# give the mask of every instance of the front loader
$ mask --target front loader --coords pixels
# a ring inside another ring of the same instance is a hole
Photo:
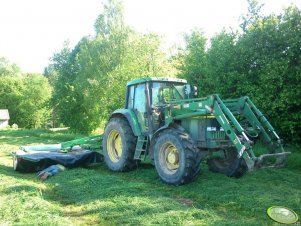
[[[104,159],[109,169],[115,171],[126,171],[135,168],[138,163],[147,159],[152,159],[160,179],[169,184],[178,185],[191,182],[198,176],[200,168],[200,162],[206,158],[210,170],[224,174],[231,177],[239,177],[248,171],[263,167],[283,166],[289,152],[284,152],[282,142],[274,129],[263,114],[255,106],[247,96],[236,99],[223,100],[216,94],[201,98],[195,98],[197,92],[196,87],[187,84],[186,80],[173,78],[154,78],[148,77],[132,81],[127,83],[126,103],[124,109],[119,109],[113,112],[105,128],[102,143]],[[257,157],[253,150],[254,144],[260,140],[267,148],[267,154],[263,154]]]

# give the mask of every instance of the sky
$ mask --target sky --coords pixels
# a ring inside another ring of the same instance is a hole
[[[62,48],[65,41],[69,39],[71,48],[84,36],[90,35],[94,35],[94,22],[103,9],[101,0],[0,0],[0,57],[4,57],[20,66],[23,72],[29,72],[42,73],[45,67],[49,64],[51,56]],[[124,0],[124,12],[125,22],[138,31],[144,33],[151,32],[155,32],[161,35],[167,46],[179,42],[182,38],[184,33],[196,28],[201,28],[208,38],[219,32],[224,28],[238,28],[241,15],[246,13],[248,5],[246,0],[139,0]],[[293,3],[301,9],[301,0],[260,0],[259,2],[264,4],[263,11],[266,14],[274,13],[279,14],[283,8]]]

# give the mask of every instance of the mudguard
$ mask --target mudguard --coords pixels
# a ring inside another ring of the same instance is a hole
[[[117,109],[111,114],[110,119],[114,117],[117,117],[122,116],[126,118],[129,123],[132,130],[135,136],[139,136],[143,133],[141,133],[141,129],[136,115],[133,110],[127,109]]]

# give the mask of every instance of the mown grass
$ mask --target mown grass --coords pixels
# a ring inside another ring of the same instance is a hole
[[[203,163],[202,171],[197,181],[187,185],[177,187],[166,185],[160,181],[153,166],[149,164],[140,164],[136,170],[126,173],[116,173],[108,171],[104,164],[87,168],[69,169],[43,182],[39,181],[34,174],[24,174],[13,171],[10,152],[17,149],[20,145],[45,144],[56,143],[81,137],[78,135],[70,134],[66,131],[53,132],[44,130],[19,130],[17,131],[0,131],[0,225],[139,225],[277,225],[266,214],[267,208],[273,205],[281,205],[291,208],[301,215],[301,167],[300,162],[301,152],[299,147],[291,147],[287,148],[294,153],[288,158],[288,167],[280,169],[265,169],[249,173],[240,179],[234,179],[208,171],[207,166]]]

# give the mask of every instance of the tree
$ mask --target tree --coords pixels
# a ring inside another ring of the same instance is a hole
[[[207,85],[205,91],[207,95],[211,93],[218,93],[222,94],[225,98],[239,95],[237,87],[238,88],[237,84],[240,76],[242,75],[238,67],[238,61],[234,60],[237,55],[237,51],[235,47],[236,33],[228,33],[223,31],[211,39],[211,43],[210,47],[207,52],[207,67],[208,79]]]
[[[208,80],[207,74],[207,70],[206,41],[207,41],[202,32],[198,30],[195,30],[185,36],[186,46],[184,50],[180,53],[181,55],[179,56],[181,63],[178,67],[180,77],[185,78],[191,83],[198,86],[198,87],[202,87],[199,94],[204,95],[206,92],[204,88],[211,83]]]
[[[242,16],[242,22],[240,25],[241,29],[242,27],[243,32],[247,32],[251,25],[252,26],[259,20],[264,16],[261,14],[261,10],[264,5],[265,4],[258,4],[260,3],[256,0],[247,0],[249,6],[248,7],[248,12],[247,14]]]
[[[301,11],[296,7],[292,6],[284,10],[283,14],[277,16],[273,15],[263,16],[260,11],[261,6],[255,1],[250,1],[249,14],[243,17],[242,31],[228,33],[224,31],[213,37],[207,50],[204,48],[205,42],[201,35],[191,34],[186,39],[186,48],[182,57],[181,73],[179,75],[198,85],[202,95],[206,95],[210,93],[217,93],[221,94],[223,98],[234,98],[240,96],[249,96],[254,102],[267,116],[278,130],[280,129],[281,135],[288,140],[301,141],[301,129],[300,125],[301,113],[300,101],[301,95],[301,58],[300,54],[301,38]]]
[[[62,49],[60,53],[55,54],[52,59],[53,63],[46,69],[46,73],[54,88],[54,94],[52,100],[54,112],[58,114],[61,121],[73,130],[88,133],[104,124],[107,120],[109,116],[115,109],[123,107],[125,100],[125,90],[127,81],[147,75],[160,76],[167,72],[170,65],[165,54],[160,48],[161,41],[160,37],[155,34],[141,34],[136,32],[125,24],[123,20],[123,8],[120,1],[110,0],[104,6],[104,11],[97,19],[95,23],[95,29],[96,33],[95,37],[83,37],[77,45],[72,50],[66,46]]]
[[[21,75],[21,71],[19,67],[15,64],[10,62],[5,58],[4,57],[0,57],[0,76],[19,76]]]
[[[51,110],[49,108],[49,102],[51,94],[51,88],[46,78],[41,75],[33,74],[29,74],[21,77],[4,76],[0,77],[0,108],[4,108],[9,110],[11,123],[15,123],[19,125],[19,127],[26,128],[39,128],[46,124],[49,119],[49,115]]]
[[[23,82],[20,78],[9,76],[0,76],[0,108],[3,109],[7,109],[9,110],[10,118],[10,122],[19,124],[18,120],[20,115],[19,113],[20,105],[22,101],[22,90],[24,90]]]

